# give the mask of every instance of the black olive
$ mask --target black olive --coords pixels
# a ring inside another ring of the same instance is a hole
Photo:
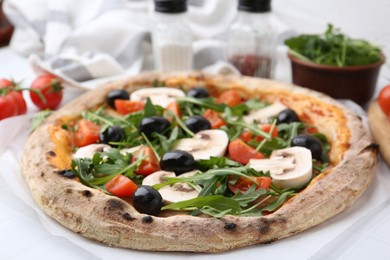
[[[117,142],[121,141],[125,136],[124,131],[120,126],[113,125],[115,126],[111,126],[104,131],[104,132],[100,134],[100,139],[101,143],[110,144],[110,142]],[[115,145],[111,145],[114,146],[115,148]]]
[[[71,179],[75,178],[76,177],[72,171],[70,170],[62,170],[58,172],[58,173],[64,177]]]
[[[310,150],[313,158],[317,160],[321,160],[322,153],[323,151],[321,141],[317,138],[311,135],[307,135],[305,134],[303,135],[299,135],[295,137],[291,140],[291,146],[299,146],[304,147]]]
[[[157,216],[160,212],[163,205],[162,201],[163,201],[162,197],[158,191],[150,186],[144,185],[140,185],[136,190],[133,195],[133,196],[132,200],[134,208],[141,213]]]
[[[165,153],[160,161],[160,167],[162,170],[175,172],[176,175],[179,175],[183,173],[191,171],[195,169],[195,160],[193,156],[189,153],[185,151],[179,150],[172,150],[174,151],[169,151]]]
[[[171,124],[170,123],[166,118],[159,116],[154,116],[150,117],[147,117],[142,119],[140,125],[140,132],[145,134],[149,139],[153,139],[153,133],[155,132],[160,134],[164,134],[165,131],[169,128]]]
[[[203,130],[211,129],[211,123],[207,119],[202,116],[196,115],[197,116],[192,116],[188,118],[185,122],[186,127],[194,133],[196,133]]]
[[[115,100],[118,99],[129,100],[129,93],[125,90],[113,90],[109,92],[107,96],[106,101],[110,107],[114,108],[115,110]]]
[[[277,119],[277,124],[285,123],[300,122],[300,120],[298,116],[294,110],[289,109],[285,109],[278,114]]]
[[[193,88],[187,92],[187,96],[189,97],[198,98],[205,98],[209,97],[209,93],[207,89],[203,87],[195,87],[197,88]]]

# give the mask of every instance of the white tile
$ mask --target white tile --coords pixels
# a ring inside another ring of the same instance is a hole
[[[4,207],[8,207],[13,210],[17,212],[21,213],[31,208],[13,193],[9,187],[6,187],[0,190],[0,205],[3,205]]]
[[[370,237],[365,237],[367,238],[362,239],[352,247],[348,249],[348,253],[347,251],[340,259],[349,259],[353,260],[358,259],[365,259],[386,260],[390,259],[390,256],[388,252],[390,247],[390,244]]]
[[[0,234],[4,234],[0,236],[0,244],[2,249],[0,251],[0,259],[7,259],[16,255],[20,254],[25,251],[31,248],[40,243],[44,240],[49,238],[50,234],[43,228],[39,221],[35,221],[23,215],[19,215],[12,219],[1,223],[0,226]]]
[[[44,260],[44,259],[67,260],[74,260],[99,259],[95,256],[64,238],[52,236],[48,239],[28,249],[22,253],[15,256],[14,259],[23,260],[39,259]]]

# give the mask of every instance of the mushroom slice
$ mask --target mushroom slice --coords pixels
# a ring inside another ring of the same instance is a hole
[[[309,182],[312,177],[312,157],[309,149],[302,147],[292,147],[273,151],[269,159],[252,159],[248,162],[250,167],[258,171],[269,171],[271,175],[273,183],[279,188],[283,189],[290,188],[300,188]]]
[[[73,156],[73,158],[88,158],[92,159],[95,153],[104,152],[108,151],[112,147],[106,144],[91,144],[79,148]]]
[[[165,186],[158,190],[161,195],[163,199],[165,204],[168,204],[187,200],[195,198],[199,195],[198,191],[189,185],[185,183],[176,183],[171,186]],[[158,171],[144,178],[142,185],[146,185],[153,186],[153,185],[165,182],[165,178],[170,177],[176,177],[175,173],[166,171]],[[186,177],[190,177],[194,175],[197,171],[192,171],[180,175],[178,178]]]
[[[272,104],[271,105],[259,110],[257,110],[243,117],[243,118],[245,122],[250,124],[255,123],[261,124],[268,123],[269,119],[275,117],[281,112],[288,108],[280,102],[276,102]]]
[[[171,103],[176,100],[176,98],[185,96],[185,94],[182,90],[174,88],[161,87],[158,87],[154,88],[145,88],[136,90],[130,94],[130,100],[135,101],[139,101],[146,102],[147,98],[149,97],[151,101],[154,105],[158,105],[164,108],[165,108]]]
[[[180,139],[176,144],[174,148],[175,149],[186,151],[193,155],[195,160],[204,159],[208,159],[213,156],[214,157],[224,156],[229,142],[229,138],[225,131],[217,129],[213,129],[209,130],[204,130],[197,133],[191,138]]]

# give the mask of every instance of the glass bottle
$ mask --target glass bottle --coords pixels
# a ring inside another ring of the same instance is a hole
[[[155,0],[155,11],[154,15],[156,23],[152,34],[155,68],[162,71],[178,71],[191,70],[193,65],[192,46],[192,35],[187,14],[187,5],[186,0]]]
[[[266,78],[273,78],[274,74],[276,49],[276,34],[270,22],[271,0],[239,0],[238,8],[238,12],[236,20],[232,25],[229,31],[228,42],[228,61],[232,64],[240,71],[242,75]]]

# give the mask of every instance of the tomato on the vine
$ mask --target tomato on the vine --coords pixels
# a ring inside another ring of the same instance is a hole
[[[30,88],[34,90],[39,90],[44,98],[40,97],[36,92],[30,91],[30,96],[32,101],[36,106],[42,110],[45,109],[55,109],[59,105],[62,100],[63,94],[63,88],[61,84],[61,80],[55,76],[50,74],[47,74],[40,76],[34,80]]]
[[[27,106],[25,101],[21,92],[17,90],[17,84],[7,79],[0,79],[0,120],[17,115],[25,114],[27,110]]]
[[[384,113],[388,116],[388,117],[390,121],[390,85],[387,85],[381,90],[378,97],[378,101],[379,105]]]

